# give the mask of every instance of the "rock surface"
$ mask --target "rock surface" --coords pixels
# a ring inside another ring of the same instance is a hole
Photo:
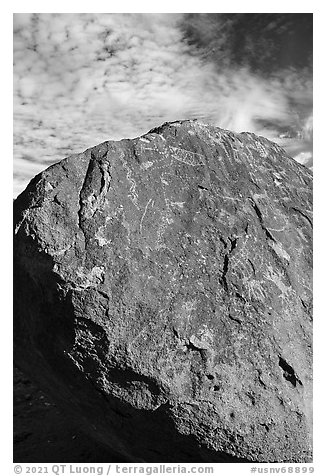
[[[131,462],[226,462],[230,461],[293,462],[311,462],[312,296],[312,180],[310,171],[287,156],[279,146],[251,133],[236,134],[192,121],[183,121],[164,125],[137,139],[107,142],[55,164],[33,179],[15,202],[14,275],[14,328],[15,362],[66,407],[87,433]]]

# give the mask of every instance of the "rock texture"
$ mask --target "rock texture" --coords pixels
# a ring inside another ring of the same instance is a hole
[[[278,145],[249,133],[236,134],[192,121],[183,121],[164,125],[137,139],[107,142],[55,164],[33,179],[25,191],[15,200],[14,279],[14,329],[16,362],[70,411],[88,433],[128,460],[135,462],[225,462],[229,461],[294,462],[311,462],[311,383],[312,269],[311,172],[286,155]]]
[[[80,428],[77,422],[71,420],[68,413],[58,406],[19,370],[14,367],[13,372],[14,381],[13,396],[13,463],[46,463],[57,462],[64,463],[121,462],[121,456],[113,454],[106,446],[100,444],[95,440],[91,440]]]

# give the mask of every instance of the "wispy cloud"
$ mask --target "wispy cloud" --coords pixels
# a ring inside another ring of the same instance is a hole
[[[195,118],[237,131],[247,130],[259,133],[282,142],[287,147],[291,147],[298,159],[305,162],[311,154],[311,80],[309,76],[301,77],[294,71],[267,77],[252,71],[246,64],[235,66],[203,54],[195,43],[186,40],[183,26],[187,18],[181,14],[14,14],[14,64],[16,187],[16,193],[21,190],[37,169],[41,170],[44,165],[108,139],[136,136],[165,121],[183,118]],[[34,163],[26,160],[26,155],[35,159]],[[296,136],[289,139],[286,135]],[[284,137],[279,137],[284,130]]]

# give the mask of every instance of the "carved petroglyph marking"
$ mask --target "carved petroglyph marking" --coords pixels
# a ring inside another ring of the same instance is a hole
[[[141,153],[143,153],[145,151],[153,151],[158,152],[157,148],[155,147],[147,147],[143,146],[143,144],[140,145]]]
[[[262,157],[267,158],[269,154],[269,149],[265,148],[260,141],[256,140],[254,141],[256,148]]]
[[[238,198],[236,197],[232,197],[214,192],[214,196],[215,195],[223,199],[233,201],[243,202],[243,199]]]
[[[82,290],[91,287],[95,287],[103,281],[105,273],[105,269],[104,266],[94,266],[90,272],[87,268],[79,267],[76,271],[76,276],[79,278],[78,282],[78,286],[75,288]]]
[[[281,274],[277,274],[271,265],[267,265],[267,271],[264,275],[265,278],[270,281],[274,283],[277,287],[280,290],[281,294],[280,296],[282,300],[287,299],[289,295],[293,294],[293,291],[291,287],[286,285],[283,280]]]
[[[153,162],[152,161],[148,161],[143,163],[142,163],[140,167],[142,170],[146,170],[151,167],[153,166]]]
[[[250,301],[254,300],[258,300],[259,301],[264,302],[266,295],[261,281],[251,280],[247,280],[246,283],[249,299]]]
[[[167,201],[166,204],[166,209],[162,211],[161,218],[161,222],[159,225],[157,232],[157,239],[156,248],[157,250],[163,248],[164,246],[162,242],[163,235],[169,224],[173,223],[172,215],[173,216],[170,206],[170,205]]]
[[[138,195],[136,191],[136,187],[137,188],[136,182],[132,176],[132,172],[130,168],[127,165],[127,179],[131,185],[130,190],[130,194],[129,192],[128,196],[134,204],[135,205],[137,209],[139,209],[138,202]]]
[[[127,231],[127,239],[130,246],[131,243],[131,229],[129,220],[126,219],[126,216],[124,208],[122,206],[122,224]],[[127,251],[130,252],[130,250]]]
[[[189,300],[191,301],[186,301],[182,304],[182,308],[180,312],[180,314],[181,322],[185,322],[189,321],[191,313],[197,309],[197,300]]]
[[[96,238],[100,247],[107,245],[111,243],[111,240],[106,239],[102,234],[105,229],[105,225],[100,227],[99,227],[95,234],[95,240]],[[111,217],[107,217],[106,220],[106,222],[112,219]]]
[[[258,203],[260,199],[261,199],[265,200],[264,199],[268,200],[269,198],[266,191],[263,192],[265,193],[255,193],[252,195],[252,199],[256,202],[258,201]]]
[[[163,193],[165,204],[165,209],[161,213],[161,221],[158,227],[157,236],[156,249],[160,249],[163,247],[162,242],[163,235],[168,226],[174,222],[173,218],[174,214],[173,211],[173,207],[177,207],[182,210],[185,202],[177,201],[173,201],[166,197],[166,193],[164,185],[169,185],[169,182],[161,175],[160,180],[163,185]]]
[[[170,149],[175,153],[171,154],[174,159],[185,164],[193,166],[200,166],[204,165],[204,156],[201,154],[193,152],[188,151],[184,149],[177,147],[170,147]]]
[[[239,275],[248,295],[242,297],[247,301],[257,300],[262,302],[265,300],[266,296],[262,281],[257,279],[258,274],[262,266],[260,262],[254,264],[250,259],[250,251],[246,245],[251,239],[248,235],[235,237],[231,242],[231,246],[226,255],[224,260],[222,280],[227,291],[231,282],[233,286],[237,287],[237,280]],[[259,262],[259,257],[256,258]]]
[[[152,200],[153,199],[149,199],[148,203],[146,205],[142,216],[140,222],[140,227],[139,225],[140,231],[141,234],[142,232],[142,224],[147,211],[149,205]],[[153,202],[152,205],[153,207]]]
[[[161,216],[161,222],[158,229],[158,238],[156,248],[159,249],[163,247],[162,244],[162,238],[164,233],[168,226],[174,222],[173,217],[173,213],[172,209],[173,207],[177,207],[182,210],[185,202],[174,202],[169,199],[165,197],[165,201],[166,207]]]
[[[270,241],[269,244],[273,249],[278,256],[288,262],[290,262],[290,257],[289,255],[283,247],[281,243],[279,242]],[[276,230],[279,231],[281,230]]]
[[[138,210],[140,209],[138,203],[138,195],[136,190],[137,188],[136,182],[132,175],[132,171],[127,162],[125,158],[124,152],[120,152],[120,158],[123,165],[123,167],[126,171],[126,177],[128,181],[130,184],[130,192],[128,195],[134,205]]]
[[[97,234],[96,233],[95,237],[98,241],[99,246],[101,246],[102,247],[111,243],[111,240],[107,240],[106,238],[102,237]]]
[[[241,163],[242,161],[241,157],[240,156],[239,150],[237,148],[233,147],[232,146],[233,154],[233,155],[235,162]]]
[[[169,200],[171,206],[176,206],[180,208],[183,208],[184,207],[184,203],[186,202],[174,202]]]
[[[305,281],[304,283],[302,279],[299,279],[300,284],[306,289],[308,290],[310,294],[311,294],[313,290],[312,291],[312,287],[306,285]]]
[[[276,186],[280,186],[283,185],[282,182],[275,178],[273,178],[274,183]]]
[[[65,254],[68,251],[74,246],[74,243],[70,244],[64,248],[60,249],[61,250],[53,251],[51,250],[50,254],[53,256],[61,256]]]
[[[142,143],[140,145],[140,150],[144,157],[144,159],[149,151],[151,158],[154,154],[156,157],[155,163],[151,160],[143,163],[140,167],[143,171],[152,166],[156,169],[161,169],[167,167],[172,164],[172,160],[170,157],[170,161],[166,160],[169,158],[169,150],[164,146],[156,144],[152,142],[151,145],[152,147],[147,146]]]

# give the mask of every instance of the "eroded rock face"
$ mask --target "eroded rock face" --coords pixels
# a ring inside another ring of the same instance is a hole
[[[279,146],[250,133],[236,134],[192,121],[183,121],[164,125],[137,139],[103,143],[79,155],[69,157],[38,175],[15,201],[15,318],[14,325],[16,362],[67,407],[88,433],[131,461],[162,462],[222,462],[226,461],[307,462],[311,460],[311,352],[312,192],[310,171],[287,156]]]

